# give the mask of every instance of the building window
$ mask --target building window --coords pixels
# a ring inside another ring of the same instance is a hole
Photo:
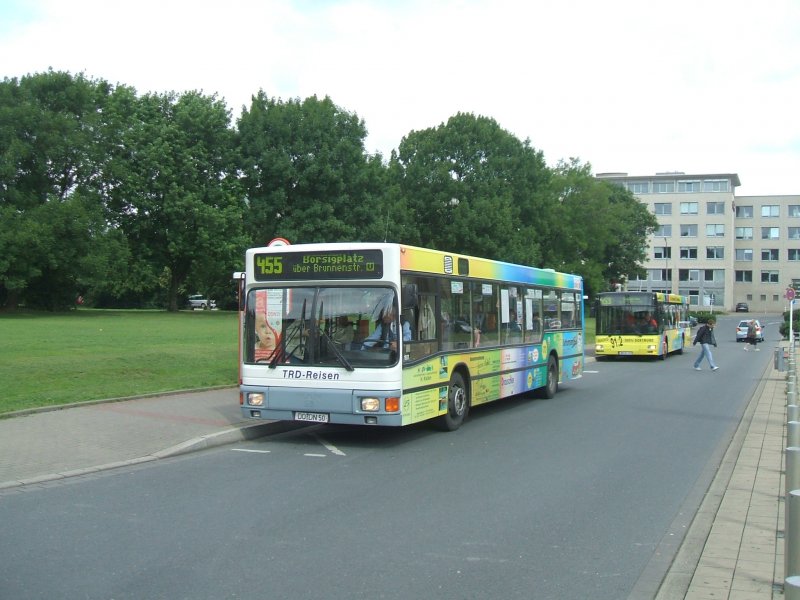
[[[672,203],[654,203],[654,215],[672,215]]]
[[[779,283],[779,272],[776,270],[761,270],[761,283]]]
[[[753,218],[753,205],[749,206],[735,206],[735,214],[736,218]]]
[[[779,205],[761,205],[761,217],[772,218],[779,217],[780,215]]]
[[[779,261],[779,249],[761,249],[761,261]]]
[[[706,237],[724,237],[724,224],[706,224]]]
[[[700,271],[697,269],[679,269],[679,281],[700,281]]]
[[[779,239],[779,227],[761,227],[761,239]]]
[[[736,239],[743,240],[753,240],[753,227],[735,227],[735,233]]]
[[[675,190],[675,186],[674,181],[657,181],[653,183],[653,189],[654,193],[673,193]]]
[[[680,247],[680,259],[697,259],[697,247]]]
[[[645,194],[649,193],[649,182],[627,182],[627,189],[631,192],[635,194]]]
[[[735,270],[735,282],[752,282],[753,278],[752,271],[750,270]]]
[[[671,249],[668,245],[663,247],[654,247],[654,259],[667,259],[671,258]]]
[[[650,277],[651,281],[669,281],[671,278],[671,269],[650,269]]]
[[[800,239],[800,227],[789,227],[788,230],[788,239]]]
[[[703,180],[703,192],[727,192],[729,188],[728,187],[728,180],[723,179],[721,180]]]
[[[724,259],[724,247],[720,246],[707,246],[706,249],[706,258],[714,260]]]
[[[725,273],[724,269],[704,269],[704,282],[724,282]]]
[[[788,208],[788,216],[791,217],[800,217],[800,205],[789,205]]]
[[[698,214],[698,202],[680,202],[680,215],[694,215]]]
[[[800,249],[788,249],[788,260],[791,261],[800,261]]]
[[[753,261],[753,249],[735,249],[735,261]]]
[[[663,224],[659,225],[655,233],[654,232],[654,237],[672,237],[672,224]]]
[[[701,191],[700,181],[694,180],[684,180],[678,182],[677,192],[691,193]]]
[[[697,237],[698,226],[695,224],[684,224],[680,226],[680,237]]]
[[[707,202],[707,215],[718,214],[724,214],[724,210],[725,204],[724,202]]]

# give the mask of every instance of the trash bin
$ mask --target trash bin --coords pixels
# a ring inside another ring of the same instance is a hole
[[[786,372],[785,362],[784,351],[783,347],[776,347],[774,354],[774,368],[781,372]]]

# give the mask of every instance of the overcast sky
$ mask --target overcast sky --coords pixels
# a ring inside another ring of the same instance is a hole
[[[800,194],[800,0],[672,0],[668,2],[597,0],[462,1],[253,0],[0,0],[0,76],[17,77],[53,68],[135,87],[138,93],[198,90],[224,98],[235,118],[260,88],[269,96],[284,99],[328,96],[341,108],[363,118],[369,131],[365,149],[388,155],[410,131],[436,127],[460,111],[494,118],[500,126],[543,152],[549,165],[574,157],[591,164],[594,173],[625,172],[633,176],[680,170],[689,174],[737,173],[743,182],[736,195]]]

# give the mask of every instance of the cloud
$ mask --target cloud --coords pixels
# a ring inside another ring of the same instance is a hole
[[[592,0],[567,0],[559,3],[500,0],[391,1],[233,0],[226,2],[167,0],[124,3],[93,0],[35,0],[0,32],[3,75],[12,77],[53,68],[135,86],[139,93],[196,90],[224,97],[235,118],[259,89],[282,99],[330,96],[337,105],[364,118],[368,129],[367,149],[388,155],[410,131],[434,127],[460,111],[488,116],[544,153],[549,163],[575,156],[593,165],[595,171],[623,171],[639,175],[674,169],[698,173],[739,172],[743,185],[738,194],[800,194],[793,172],[798,162],[799,121],[794,117],[800,85],[800,38],[796,35],[800,5],[789,0],[766,3],[679,0],[666,4],[625,0],[603,3]],[[0,8],[2,23],[8,8]]]

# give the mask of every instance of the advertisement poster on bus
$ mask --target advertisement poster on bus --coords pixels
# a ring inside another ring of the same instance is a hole
[[[283,295],[282,290],[260,290],[256,293],[255,314],[256,333],[255,346],[255,361],[266,361],[271,360],[273,353],[280,343],[283,306]]]

